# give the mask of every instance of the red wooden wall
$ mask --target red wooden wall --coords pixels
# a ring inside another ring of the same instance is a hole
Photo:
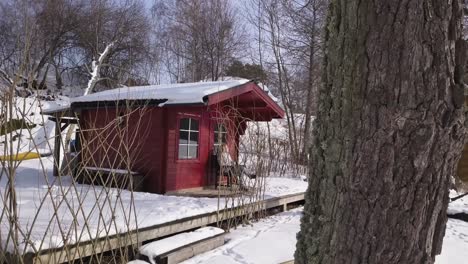
[[[216,116],[206,106],[176,106],[156,107],[148,106],[141,110],[129,109],[125,110],[127,115],[123,124],[116,121],[122,111],[114,108],[82,110],[80,117],[80,125],[84,139],[83,146],[88,148],[82,154],[92,156],[92,162],[83,166],[90,166],[108,168],[127,168],[126,163],[121,160],[127,160],[125,156],[117,153],[122,150],[122,145],[130,146],[131,170],[138,172],[146,176],[145,191],[156,193],[163,193],[182,189],[202,187],[215,182],[207,180],[213,143],[213,132]],[[184,117],[193,118],[199,120],[199,150],[197,159],[189,160],[178,160],[179,120]],[[227,123],[228,137],[228,145],[234,158],[237,154],[238,135],[236,129],[235,119],[233,118]],[[88,159],[84,156],[83,161]]]
[[[147,191],[157,193],[164,193],[164,179],[163,177],[165,165],[164,160],[164,151],[166,148],[165,117],[164,113],[166,109],[155,107],[146,107],[138,110],[132,109],[103,108],[86,110],[82,110],[80,117],[80,127],[82,135],[83,155],[82,159],[85,166],[112,168],[116,169],[121,168],[126,169],[128,163],[132,171],[138,172],[146,176],[144,185]],[[124,113],[123,124],[116,121],[121,113]],[[125,151],[127,146],[130,151]]]

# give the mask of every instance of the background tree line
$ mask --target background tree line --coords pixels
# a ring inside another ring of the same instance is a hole
[[[111,42],[115,43],[106,60],[106,67],[101,68],[102,79],[100,84],[104,87],[111,87],[128,82],[143,80],[141,72],[152,57],[150,38],[148,33],[151,28],[142,3],[134,2],[77,0],[54,0],[22,1],[9,0],[0,2],[0,25],[1,31],[0,38],[2,42],[0,53],[0,69],[4,81],[10,82],[17,77],[22,86],[38,89],[60,90],[64,87],[84,88],[90,76],[91,61],[97,58],[107,45]],[[20,65],[26,65],[25,69],[19,69]]]

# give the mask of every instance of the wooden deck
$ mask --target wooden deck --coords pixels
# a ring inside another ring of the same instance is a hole
[[[181,190],[176,191],[172,192],[168,192],[167,195],[179,196],[198,197],[207,197],[211,198],[224,197],[233,197],[238,196],[242,194],[247,195],[254,192],[246,190],[241,190],[238,184],[230,187],[225,186],[216,188],[215,187],[197,188]]]
[[[202,214],[144,228],[124,234],[118,234],[101,238],[98,244],[84,241],[74,245],[67,247],[67,252],[62,248],[47,249],[36,255],[25,256],[25,263],[57,263],[70,262],[79,257],[90,256],[101,253],[132,245],[141,245],[142,243],[186,231],[209,225],[214,224],[220,221],[220,216],[225,213],[225,209],[218,212],[214,212]],[[300,203],[304,201],[304,193],[301,193],[271,198],[259,202],[258,210],[278,208],[282,210],[286,210],[290,204]]]

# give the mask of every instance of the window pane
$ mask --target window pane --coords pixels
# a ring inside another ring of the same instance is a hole
[[[189,126],[190,118],[182,118],[180,121],[180,129],[185,130],[189,130]]]
[[[214,140],[215,144],[219,144],[221,142],[220,139],[219,134],[215,132],[214,136]]]
[[[190,130],[193,130],[198,131],[198,126],[199,128],[198,121],[199,120],[193,119],[189,119],[191,120],[190,125]]]
[[[197,158],[198,146],[189,146],[189,147],[188,151],[189,149],[188,157],[191,158]]]
[[[187,154],[188,156],[188,146],[186,145],[179,145],[179,153],[178,155],[179,159],[186,159],[188,158]]]
[[[220,123],[216,124],[216,125],[214,129],[215,132],[224,132],[225,130],[225,128],[223,124]]]
[[[190,142],[188,143],[193,144],[198,144],[198,132],[195,132],[191,131],[190,134]]]
[[[226,140],[227,134],[224,124],[220,123],[217,123],[214,128],[214,141],[215,145],[218,145],[222,143],[226,143],[228,141]]]
[[[192,159],[197,158],[198,142],[199,133],[198,131],[199,127],[198,120],[190,118],[180,118],[179,142],[179,150],[178,155],[179,159]]]
[[[179,144],[187,144],[188,142],[189,132],[185,131],[179,131]]]
[[[216,133],[215,135],[214,142],[217,144],[219,144],[223,142],[222,134],[220,133]]]

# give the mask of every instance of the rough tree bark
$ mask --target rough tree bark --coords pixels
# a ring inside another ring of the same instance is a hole
[[[363,0],[359,1],[331,0],[327,24],[323,84],[319,92],[319,108],[314,130],[314,142],[310,180],[295,256],[296,263],[432,263],[440,252],[445,229],[450,176],[455,172],[465,138],[462,77],[465,46],[461,40],[461,4],[459,0],[439,1],[399,0]]]

